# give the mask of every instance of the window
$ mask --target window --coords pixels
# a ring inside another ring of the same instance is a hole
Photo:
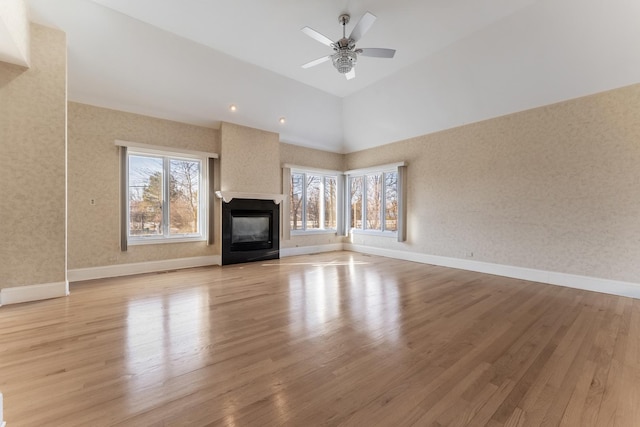
[[[312,233],[327,230],[335,231],[337,235],[346,236],[352,231],[396,237],[399,242],[406,242],[406,196],[405,198],[406,162],[400,162],[364,169],[351,170],[346,172],[308,168],[283,164],[283,192],[287,194],[290,213],[289,221],[283,220],[283,237],[286,241],[294,234]]]
[[[328,230],[335,231],[337,227],[337,219],[338,181],[336,175],[327,175],[313,172],[297,171],[291,171],[290,200],[290,227],[292,231],[313,231]]]
[[[349,175],[349,190],[350,198],[349,221],[351,230],[358,230],[376,232],[391,232],[395,233],[398,229],[398,191],[398,171],[368,171],[361,174],[356,173]]]
[[[205,238],[206,195],[205,178],[206,161],[202,158],[171,154],[159,152],[129,149],[127,155],[127,233],[129,242],[132,243],[185,240],[201,240]]]

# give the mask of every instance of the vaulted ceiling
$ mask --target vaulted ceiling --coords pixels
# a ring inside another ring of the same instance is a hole
[[[413,0],[236,0],[218,1],[184,0],[28,0],[32,21],[65,30],[68,44],[68,97],[74,101],[212,127],[226,121],[280,133],[281,141],[336,152],[354,151],[626,85],[640,82],[640,3],[636,0]],[[348,81],[327,62],[307,70],[300,65],[332,52],[330,48],[306,36],[299,30],[307,25],[334,40],[341,38],[340,13],[352,14],[347,34],[367,10],[377,16],[376,22],[358,43],[358,47],[384,47],[398,50],[394,59],[361,57],[356,65],[357,77]],[[229,105],[237,105],[237,111],[230,112]]]

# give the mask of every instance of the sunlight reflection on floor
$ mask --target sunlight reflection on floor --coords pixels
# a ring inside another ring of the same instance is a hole
[[[332,261],[328,262],[317,262],[311,263],[307,262],[303,263],[288,263],[282,262],[274,263],[262,264],[262,266],[293,266],[297,265],[304,266],[314,266],[318,267],[335,266],[365,265],[371,264],[369,262],[361,261]]]
[[[213,326],[208,317],[209,312],[206,296],[202,288],[194,288],[170,295],[155,296],[132,300],[127,307],[127,320],[125,358],[128,372],[136,372],[135,377],[128,383],[133,390],[154,385],[166,379],[198,368],[205,363],[206,354],[198,350],[209,345],[210,330]],[[128,401],[139,409],[139,405],[144,406],[144,396],[133,396]]]
[[[347,317],[354,320],[354,324],[373,339],[398,341],[400,332],[399,322],[400,302],[400,293],[397,283],[389,278],[360,267],[371,263],[363,261],[333,261],[313,263],[286,263],[262,264],[266,266],[285,265],[298,265],[306,267],[297,274],[293,273],[289,275],[289,300],[290,332],[294,335],[305,333],[317,333],[326,334],[339,326],[332,320]],[[349,285],[342,279],[349,275]],[[309,269],[310,265],[316,269]]]

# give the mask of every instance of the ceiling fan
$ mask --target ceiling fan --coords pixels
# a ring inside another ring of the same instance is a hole
[[[335,42],[318,32],[309,27],[304,27],[301,31],[316,40],[334,49],[333,54],[319,58],[302,65],[302,68],[309,68],[330,60],[331,60],[335,68],[349,80],[355,77],[355,66],[359,55],[380,58],[393,58],[395,51],[394,49],[379,48],[360,48],[356,49],[356,44],[360,39],[370,28],[376,20],[376,16],[367,11],[361,18],[352,31],[348,38],[346,36],[346,25],[350,20],[350,14],[343,14],[339,16],[339,21],[343,27],[343,37]]]

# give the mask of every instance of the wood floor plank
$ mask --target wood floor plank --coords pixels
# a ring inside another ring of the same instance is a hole
[[[640,426],[640,301],[632,299],[349,252],[334,252],[249,264],[202,268],[73,283],[70,297],[0,307],[0,388],[4,396],[4,414],[9,426],[63,425],[68,426],[411,426]]]
[[[585,323],[586,331],[584,335],[580,335],[580,340],[576,340],[573,345],[575,350],[568,353],[565,358],[565,374],[552,377],[549,382],[550,387],[546,389],[553,397],[551,404],[538,425],[543,426],[556,426],[560,424],[572,395],[576,392],[576,388],[580,378],[584,377],[589,355],[594,344],[596,334],[599,326],[605,314],[604,310],[600,309],[601,301],[606,301],[608,297],[601,297],[595,296],[591,299],[594,300],[593,306],[588,304],[585,307]]]

